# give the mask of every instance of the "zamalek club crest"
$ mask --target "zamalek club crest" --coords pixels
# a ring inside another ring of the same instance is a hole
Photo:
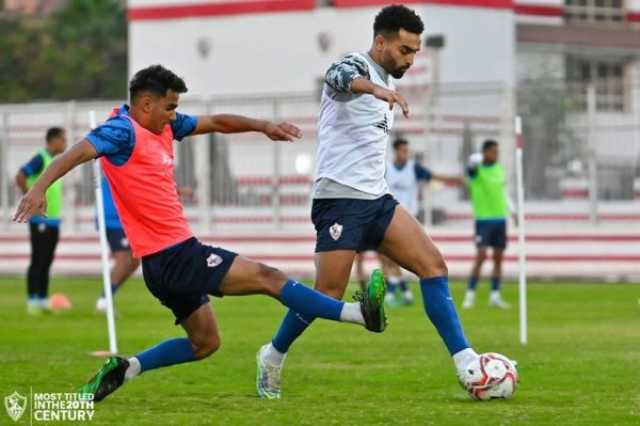
[[[212,268],[216,267],[221,264],[223,260],[222,259],[221,257],[217,255],[212,253],[213,254],[210,254],[206,261],[208,267]]]
[[[337,224],[339,223],[334,223],[329,229],[332,239],[336,241],[341,237],[343,229],[343,225]]]
[[[7,413],[13,421],[17,422],[24,413],[26,409],[27,403],[27,398],[14,391],[11,395],[4,397],[4,403]]]

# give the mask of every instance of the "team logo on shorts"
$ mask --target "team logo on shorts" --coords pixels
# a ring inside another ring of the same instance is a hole
[[[9,416],[13,421],[17,422],[24,413],[26,409],[27,403],[27,398],[14,391],[11,395],[5,397],[4,400],[5,408]]]
[[[127,247],[129,246],[129,242],[128,242],[127,238],[122,238],[121,243],[122,247]]]
[[[223,262],[222,258],[218,255],[211,253],[213,254],[210,254],[206,261],[208,267],[213,268],[218,266]]]
[[[329,231],[331,236],[334,241],[336,241],[341,237],[343,229],[343,225],[337,224],[339,223],[335,223],[330,227]]]

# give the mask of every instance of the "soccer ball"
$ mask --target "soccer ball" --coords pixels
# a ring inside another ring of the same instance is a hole
[[[515,391],[518,381],[518,374],[514,362],[502,355],[497,353],[483,353],[468,365],[465,370],[460,373],[460,381],[462,385],[473,399],[479,400],[502,399],[507,399],[511,397]]]

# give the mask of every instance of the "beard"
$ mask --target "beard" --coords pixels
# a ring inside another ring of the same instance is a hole
[[[403,77],[406,72],[410,67],[409,66],[405,66],[407,67],[397,68],[390,72],[390,73],[395,79],[399,79]]]

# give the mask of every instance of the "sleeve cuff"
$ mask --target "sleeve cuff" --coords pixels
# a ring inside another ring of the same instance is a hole
[[[91,134],[85,135],[85,139],[93,146],[96,151],[98,155],[98,157],[100,157],[104,155],[101,149],[100,148],[100,143],[98,138]]]

